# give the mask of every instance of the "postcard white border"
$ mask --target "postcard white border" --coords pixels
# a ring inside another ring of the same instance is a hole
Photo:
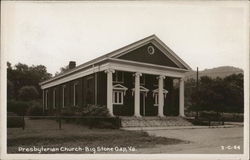
[[[249,100],[250,99],[249,92],[250,88],[249,83],[249,74],[250,76],[249,63],[250,59],[249,54],[249,29],[246,38],[246,51],[248,52],[247,59],[243,60],[245,64],[244,71],[244,112],[244,154],[93,154],[32,154],[7,154],[7,148],[6,144],[7,140],[6,131],[7,133],[6,126],[6,103],[7,105],[6,98],[7,87],[6,74],[6,56],[3,51],[1,46],[1,53],[0,57],[1,63],[0,74],[1,72],[0,85],[0,103],[1,121],[0,125],[1,129],[1,142],[0,151],[1,155],[0,159],[84,159],[125,159],[157,159],[162,160],[171,159],[175,160],[190,159],[195,159],[199,160],[201,159],[208,160],[215,159],[219,160],[226,159],[224,160],[243,159],[248,159],[249,153]],[[233,6],[233,7],[237,6],[245,8],[246,12],[246,20],[245,22],[247,26],[250,26],[249,20],[249,1],[191,1],[168,1],[169,3],[184,4],[189,4],[210,5]],[[1,36],[5,33],[1,31]],[[149,3],[154,3],[153,1],[149,1]],[[161,2],[160,0],[155,3]],[[5,24],[1,24],[1,27]],[[22,1],[17,2],[21,3]],[[131,1],[127,2],[130,3]]]

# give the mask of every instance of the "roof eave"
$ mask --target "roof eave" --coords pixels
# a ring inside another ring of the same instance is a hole
[[[103,56],[102,56],[95,59],[87,62],[83,64],[78,66],[75,68],[57,76],[51,78],[45,81],[39,83],[40,87],[41,86],[48,83],[56,80],[67,76],[76,72],[78,72],[85,69],[86,68],[92,65],[94,65],[98,63],[102,62],[108,59],[106,56],[107,55]]]

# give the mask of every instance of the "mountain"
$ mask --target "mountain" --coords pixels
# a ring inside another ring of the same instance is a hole
[[[213,78],[214,78],[218,77],[223,78],[230,75],[235,74],[237,74],[242,73],[243,75],[243,71],[242,69],[231,66],[222,66],[220,67],[213,68],[211,69],[207,69],[200,71],[199,72],[199,77],[203,76],[207,76]],[[196,71],[191,71],[186,73],[185,78],[186,80],[192,78],[196,79]]]

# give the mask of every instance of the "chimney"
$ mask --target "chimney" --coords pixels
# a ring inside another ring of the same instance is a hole
[[[69,69],[72,69],[76,67],[76,62],[74,61],[70,61],[69,64]]]

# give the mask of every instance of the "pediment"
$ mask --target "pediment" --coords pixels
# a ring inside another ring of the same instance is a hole
[[[120,52],[109,57],[113,58],[121,60],[131,61],[144,63],[157,65],[183,69],[190,70],[191,68],[182,60],[168,47],[160,40],[154,35],[149,38],[145,40],[142,40],[143,42],[140,41],[130,45],[123,48],[122,47],[122,52]]]
[[[115,84],[117,85],[113,85],[113,89],[116,90],[125,90],[125,92],[128,88],[120,84]]]
[[[159,89],[158,88],[154,90],[153,89],[153,93],[158,93]],[[165,89],[163,89],[163,93],[167,94],[169,92]]]
[[[156,93],[157,95],[159,91],[158,87],[157,89],[153,90],[153,97],[155,97]],[[165,99],[168,92],[166,89],[163,89],[163,92]]]

